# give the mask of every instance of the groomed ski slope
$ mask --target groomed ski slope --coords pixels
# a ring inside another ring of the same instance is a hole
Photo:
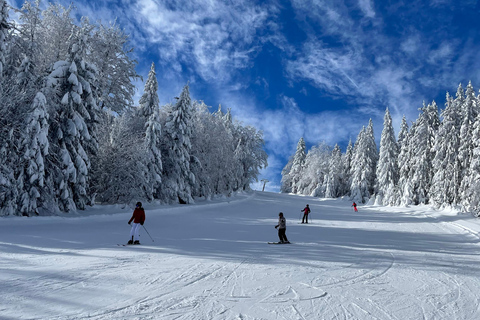
[[[154,243],[142,229],[140,246],[116,246],[128,240],[131,210],[118,207],[97,207],[81,215],[30,218],[10,217],[0,219],[0,319],[271,319],[480,319],[480,286],[479,225],[476,219],[447,212],[438,213],[427,207],[398,208],[359,206],[359,213],[354,213],[350,202],[343,200],[329,200],[263,192],[236,195],[232,198],[204,202],[198,201],[196,205],[154,207],[145,204],[147,219],[145,226],[154,239]],[[290,245],[268,245],[267,241],[278,241],[275,227],[280,210],[285,214]],[[302,209],[307,203],[311,206],[313,222],[308,225],[298,224]]]

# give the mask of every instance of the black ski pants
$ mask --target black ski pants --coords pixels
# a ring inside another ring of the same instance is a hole
[[[280,242],[288,242],[288,240],[286,236],[286,228],[285,228],[280,229],[279,227],[278,232],[278,234]]]
[[[303,224],[304,222],[308,223],[308,213],[306,213],[303,215],[302,222]]]

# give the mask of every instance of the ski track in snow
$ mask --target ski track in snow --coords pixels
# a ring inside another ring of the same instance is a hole
[[[0,236],[0,319],[48,319],[52,320],[105,319],[180,319],[184,320],[225,319],[331,319],[388,320],[421,319],[480,319],[480,282],[477,278],[480,263],[479,246],[480,238],[474,224],[434,217],[420,209],[390,212],[388,208],[360,206],[358,214],[351,211],[350,202],[259,192],[239,195],[231,201],[207,202],[186,206],[147,208],[147,227],[155,242],[142,233],[142,246],[114,246],[127,238],[129,230],[126,224],[131,212],[68,218],[5,218]],[[275,226],[280,210],[287,216],[287,235],[294,244],[287,246],[271,246],[266,243],[277,239]],[[307,226],[297,224],[298,212],[307,202],[311,204],[313,222]]]

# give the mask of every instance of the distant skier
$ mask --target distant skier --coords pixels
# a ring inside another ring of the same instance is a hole
[[[128,242],[128,244],[140,244],[139,239],[139,232],[140,226],[144,224],[145,218],[145,212],[141,202],[137,202],[136,207],[131,218],[128,222],[129,225],[133,222],[130,234],[131,239]]]
[[[280,243],[290,243],[287,238],[286,235],[286,220],[282,212],[279,213],[279,217],[278,224],[274,227],[277,229],[278,227],[278,234],[280,241]]]
[[[357,207],[357,205],[354,201],[352,205],[354,207],[354,211],[357,212],[358,212]]]
[[[300,223],[304,224],[302,223],[307,223],[308,225],[308,215],[311,211],[308,204],[307,204],[305,208],[300,211],[304,212],[303,219],[302,217],[302,222]]]

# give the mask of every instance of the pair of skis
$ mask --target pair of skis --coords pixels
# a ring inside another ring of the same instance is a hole
[[[268,244],[291,244],[291,242],[268,242]]]

